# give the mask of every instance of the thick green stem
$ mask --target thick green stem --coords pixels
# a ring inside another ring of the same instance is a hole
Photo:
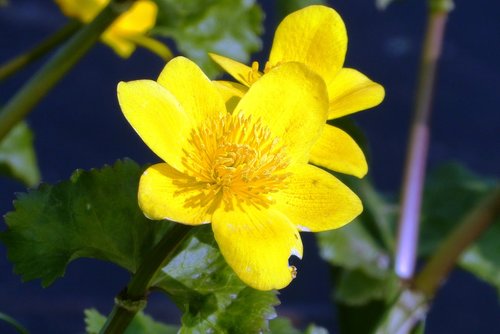
[[[168,231],[160,242],[146,255],[137,271],[133,276],[127,288],[118,295],[115,299],[115,306],[109,316],[106,323],[99,333],[103,334],[110,334],[123,333],[133,319],[136,314],[145,307],[147,295],[151,286],[151,283],[156,273],[169,262],[189,235],[192,230],[190,226],[179,224],[174,224],[172,228]]]
[[[420,69],[414,109],[414,116],[410,132],[405,171],[402,187],[402,198],[396,254],[395,268],[396,274],[404,280],[411,279],[414,273],[418,240],[421,203],[424,182],[429,138],[429,118],[431,110],[431,105],[438,59],[439,59],[448,12],[433,10],[432,3],[429,8],[430,13],[422,52]]]
[[[57,52],[48,61],[20,90],[15,96],[11,98],[0,112],[0,140],[2,140],[10,130],[28,114],[31,110],[55,85],[86,53],[95,43],[110,24],[122,13],[130,7],[134,0],[112,0],[108,6],[90,23],[82,28]]]
[[[0,81],[4,80],[18,71],[46,54],[65,41],[81,27],[81,23],[73,20],[61,29],[28,52],[20,55],[14,58],[0,66]]]
[[[413,283],[414,290],[421,292],[429,298],[433,297],[442,282],[453,268],[460,256],[475,240],[479,238],[482,234],[500,214],[500,186],[498,186],[484,199],[465,217],[461,223],[441,244],[437,251],[430,259],[416,277]]]

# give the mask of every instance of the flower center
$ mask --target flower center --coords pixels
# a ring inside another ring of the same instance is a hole
[[[209,202],[216,206],[222,201],[228,206],[245,203],[257,206],[269,206],[272,202],[271,194],[284,187],[284,182],[288,175],[285,170],[289,163],[286,153],[285,148],[277,137],[273,137],[269,129],[259,120],[255,121],[249,116],[227,114],[208,121],[199,128],[192,131],[190,135],[191,151],[184,150],[185,155],[182,160],[185,167],[184,173],[192,177],[190,187],[194,186],[204,194],[191,199],[191,205],[205,205]]]

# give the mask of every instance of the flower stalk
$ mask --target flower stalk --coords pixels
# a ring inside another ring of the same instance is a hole
[[[133,319],[136,314],[146,306],[147,296],[153,279],[156,273],[170,261],[180,248],[189,235],[192,230],[191,226],[174,223],[171,229],[165,235],[162,239],[144,258],[141,264],[128,285],[115,299],[115,305],[100,333],[102,334],[123,333]]]
[[[55,33],[43,41],[34,48],[28,52],[20,55],[14,58],[0,66],[0,81],[7,79],[9,77],[46,54],[65,41],[77,31],[81,26],[80,22],[73,20]]]
[[[418,241],[420,214],[423,186],[425,178],[425,173],[430,131],[429,126],[432,100],[438,60],[440,56],[445,28],[449,10],[453,7],[441,5],[442,0],[430,0],[429,5],[429,16],[422,54],[416,95],[415,100],[413,121],[411,126],[404,177],[402,187],[402,201],[399,222],[398,241],[396,251],[395,272],[402,280],[410,280],[414,274]]]
[[[90,23],[83,27],[58,50],[36,74],[22,87],[18,93],[11,98],[0,112],[0,140],[2,140],[13,127],[24,118],[32,109],[55,85],[87,52],[99,39],[101,35],[113,22],[116,18],[131,6],[134,0],[112,0],[108,6]]]

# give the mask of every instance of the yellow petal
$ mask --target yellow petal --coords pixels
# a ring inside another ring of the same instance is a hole
[[[130,9],[118,17],[118,18],[103,34],[101,38],[103,42],[110,46],[118,55],[124,58],[128,58],[136,48],[136,44],[132,39],[136,36],[145,34],[154,27],[158,10],[155,2],[143,0],[134,2]]]
[[[297,11],[290,14],[281,22],[276,31],[270,55],[270,65],[272,66],[284,62],[295,61],[303,63],[323,77],[327,84],[334,78],[338,71],[342,68],[347,48],[347,37],[345,25],[338,13],[329,7],[314,5]]]
[[[235,206],[232,210],[219,209],[214,212],[212,226],[215,238],[224,257],[229,265],[243,282],[256,289],[262,290],[281,289],[288,285],[293,278],[294,268],[289,267],[288,260],[291,255],[295,255],[301,258],[303,250],[299,233],[289,220],[281,213],[276,210],[251,207],[240,208]]]
[[[86,23],[91,21],[106,5],[108,1],[104,0],[83,0],[79,1],[71,0],[54,0],[66,16],[74,18]]]
[[[180,104],[171,93],[154,81],[146,80],[139,80],[126,83],[121,81],[118,86],[118,100],[123,113],[130,124],[152,151],[175,168],[180,169],[182,165],[181,160],[183,146],[186,141],[192,127],[190,119],[184,112]]]
[[[367,174],[368,166],[363,152],[356,142],[344,131],[331,125],[326,125],[319,140],[315,143],[310,153],[310,162],[329,169],[335,171],[356,176],[361,178]]]
[[[327,85],[330,101],[329,115],[328,119],[338,118],[342,116],[373,107],[381,103],[385,96],[384,88],[379,84],[372,81],[367,77],[358,71],[350,68],[343,68],[329,85]]]
[[[286,188],[272,195],[275,201],[273,206],[285,214],[296,225],[299,230],[317,232],[338,228],[350,222],[362,212],[362,205],[360,199],[351,190],[335,177],[320,168],[306,164],[299,164],[289,167],[291,174],[286,180]]]
[[[163,86],[174,95],[183,107],[185,112],[193,119],[195,124],[203,124],[208,118],[215,117],[226,112],[224,102],[220,94],[215,86],[195,63],[184,57],[176,57],[167,64],[161,73],[158,79],[158,83]]]
[[[220,66],[235,79],[242,84],[248,87],[256,80],[252,80],[251,75],[252,73],[257,74],[252,68],[246,65],[239,62],[226,57],[211,53],[208,54],[212,59],[214,61]]]
[[[121,32],[136,33],[144,33],[150,30],[155,26],[158,9],[156,4],[154,1],[144,0],[139,1],[135,1],[132,5],[129,10],[124,13],[115,21],[111,27],[114,29],[120,30]]]
[[[213,81],[214,84],[222,97],[224,101],[226,106],[226,110],[231,113],[239,102],[243,96],[249,89],[245,86],[236,82],[224,81]]]
[[[328,98],[323,80],[300,63],[285,63],[275,68],[253,84],[237,106],[234,112],[250,115],[256,120],[260,119],[271,131],[274,136],[278,137],[285,146],[288,154],[293,161],[308,161],[309,152],[313,144],[319,137],[326,121],[328,105]]]
[[[119,56],[123,58],[129,58],[136,48],[136,44],[131,41],[115,31],[108,29],[103,33],[101,37],[101,41],[113,49],[114,52]]]
[[[189,225],[197,225],[207,223],[211,221],[210,206],[211,202],[203,201],[203,195],[195,185],[194,181],[189,177],[179,172],[165,163],[160,163],[149,167],[143,174],[140,180],[138,194],[138,199],[140,208],[149,219],[160,220],[167,219]]]

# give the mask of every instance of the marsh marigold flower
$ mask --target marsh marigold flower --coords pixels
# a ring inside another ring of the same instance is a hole
[[[250,67],[220,55],[211,54],[212,59],[216,62],[244,86],[238,86],[232,83],[224,83],[224,85],[243,90],[255,83],[265,73],[269,72],[278,65],[288,62],[300,62],[321,76],[326,83],[329,99],[328,119],[334,119],[378,105],[384,99],[384,90],[382,86],[372,81],[357,70],[343,67],[347,46],[347,35],[345,25],[338,13],[332,9],[324,6],[314,5],[297,11],[285,17],[277,28],[268,61],[263,68],[263,72],[259,72],[259,65],[256,61]],[[310,161],[314,163],[335,171],[362,177],[367,173],[368,167],[363,153],[357,144],[347,133],[336,127],[328,125],[310,152]]]
[[[105,31],[101,37],[102,41],[109,46],[120,56],[127,59],[134,51],[137,45],[141,45],[165,58],[170,58],[170,52],[168,48],[159,42],[145,35],[155,26],[158,9],[156,3],[150,0],[139,0],[134,2],[130,9],[117,18],[109,28]],[[76,19],[84,23],[88,23],[94,19],[105,6],[109,4],[110,0],[55,0],[65,15]]]
[[[358,197],[334,176],[308,163],[309,152],[325,126],[328,109],[326,88],[322,79],[300,63],[288,63],[278,66],[250,87],[237,104],[223,98],[215,86],[194,63],[184,57],[177,57],[168,63],[156,81],[143,80],[118,84],[118,99],[125,117],[143,140],[164,162],[149,167],[140,178],[138,194],[139,205],[146,216],[155,220],[167,219],[189,225],[211,224],[214,236],[226,261],[243,281],[254,288],[264,290],[283,288],[290,283],[296,273],[295,268],[289,265],[288,260],[291,254],[301,258],[303,249],[299,231],[321,231],[337,228],[349,222],[361,212],[362,206]]]

